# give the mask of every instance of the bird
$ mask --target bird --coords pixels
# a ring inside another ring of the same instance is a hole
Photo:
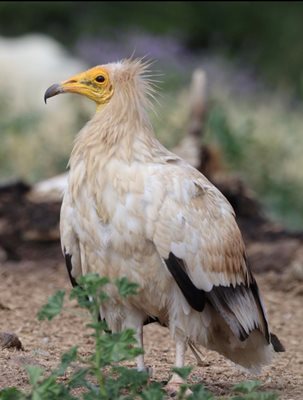
[[[120,297],[116,287],[110,284],[106,289],[109,299],[100,309],[100,315],[113,333],[128,328],[133,329],[139,345],[144,349],[143,328],[145,323],[156,321],[168,329],[175,344],[175,367],[182,368],[185,364],[185,352],[189,346],[199,362],[200,347],[216,351],[234,363],[252,372],[258,372],[262,366],[271,363],[274,353],[286,350],[277,336],[270,330],[266,311],[256,280],[248,263],[243,237],[237,224],[234,210],[222,193],[200,172],[181,158],[164,147],[156,137],[150,117],[157,91],[150,61],[134,57],[96,66],[49,87],[45,92],[44,100],[63,93],[73,93],[85,96],[96,103],[96,112],[76,136],[69,160],[68,184],[63,197],[60,215],[60,230],[61,244],[71,282],[75,285],[79,276],[94,272],[113,280],[124,277],[138,285],[138,294],[125,298]],[[184,381],[174,372],[167,384],[167,390],[177,390]],[[146,371],[144,354],[140,354],[136,361],[138,371]]]

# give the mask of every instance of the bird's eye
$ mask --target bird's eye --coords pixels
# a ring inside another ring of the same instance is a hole
[[[100,75],[96,77],[95,80],[100,83],[104,82],[105,81],[105,77],[102,75]]]

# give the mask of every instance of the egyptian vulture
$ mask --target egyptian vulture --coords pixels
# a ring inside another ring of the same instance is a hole
[[[82,274],[94,272],[113,280],[119,277],[126,277],[140,286],[139,294],[122,301],[115,287],[108,286],[109,301],[100,310],[101,317],[105,318],[110,329],[116,332],[128,327],[135,330],[139,345],[143,348],[143,326],[145,322],[156,320],[168,328],[176,346],[175,366],[183,367],[186,347],[190,347],[196,356],[199,345],[216,351],[242,367],[255,371],[271,361],[273,353],[285,350],[278,338],[270,332],[265,310],[256,281],[247,263],[243,241],[232,207],[220,191],[197,170],[161,145],[155,136],[148,116],[154,91],[148,64],[135,58],[92,68],[48,89],[45,94],[45,100],[60,93],[78,93],[96,102],[96,113],[77,135],[70,159],[68,184],[62,204],[60,222],[61,243],[72,283]],[[173,375],[168,386],[175,389],[181,382],[180,377]],[[137,359],[137,369],[145,370],[144,358],[141,354]]]

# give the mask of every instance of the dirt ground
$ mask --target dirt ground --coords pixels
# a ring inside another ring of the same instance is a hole
[[[0,349],[1,364],[0,369],[0,388],[15,386],[19,388],[28,388],[28,381],[24,366],[28,364],[39,365],[49,372],[58,362],[61,354],[73,345],[79,345],[80,354],[89,354],[93,342],[84,326],[87,321],[83,312],[75,303],[67,302],[68,307],[61,315],[52,321],[39,322],[36,317],[37,312],[51,294],[60,289],[71,290],[64,264],[48,261],[40,262],[7,263],[0,265],[0,304],[1,332],[15,332],[22,342],[25,350],[7,349]],[[190,377],[191,382],[204,384],[214,394],[223,396],[229,394],[232,386],[242,380],[258,378],[263,384],[261,388],[279,393],[281,400],[303,400],[303,394],[303,284],[290,280],[286,274],[282,275],[269,273],[256,276],[267,308],[272,331],[276,333],[284,344],[287,351],[278,355],[271,366],[264,368],[262,375],[255,377],[244,374],[218,354],[202,349],[205,356],[203,367],[195,367]],[[159,381],[167,381],[174,361],[174,347],[167,330],[155,324],[144,327],[146,363],[153,368],[153,379]],[[195,359],[188,350],[186,360],[188,364],[195,365]]]

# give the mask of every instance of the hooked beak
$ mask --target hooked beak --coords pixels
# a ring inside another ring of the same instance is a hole
[[[83,85],[81,81],[82,79],[83,74],[78,74],[65,81],[58,84],[54,84],[47,89],[44,95],[44,98],[45,104],[49,98],[57,95],[63,93],[69,93],[67,92],[83,94]]]
[[[64,88],[59,84],[53,84],[53,85],[49,87],[46,91],[44,95],[44,100],[45,104],[47,103],[47,99],[61,93],[64,93]]]

